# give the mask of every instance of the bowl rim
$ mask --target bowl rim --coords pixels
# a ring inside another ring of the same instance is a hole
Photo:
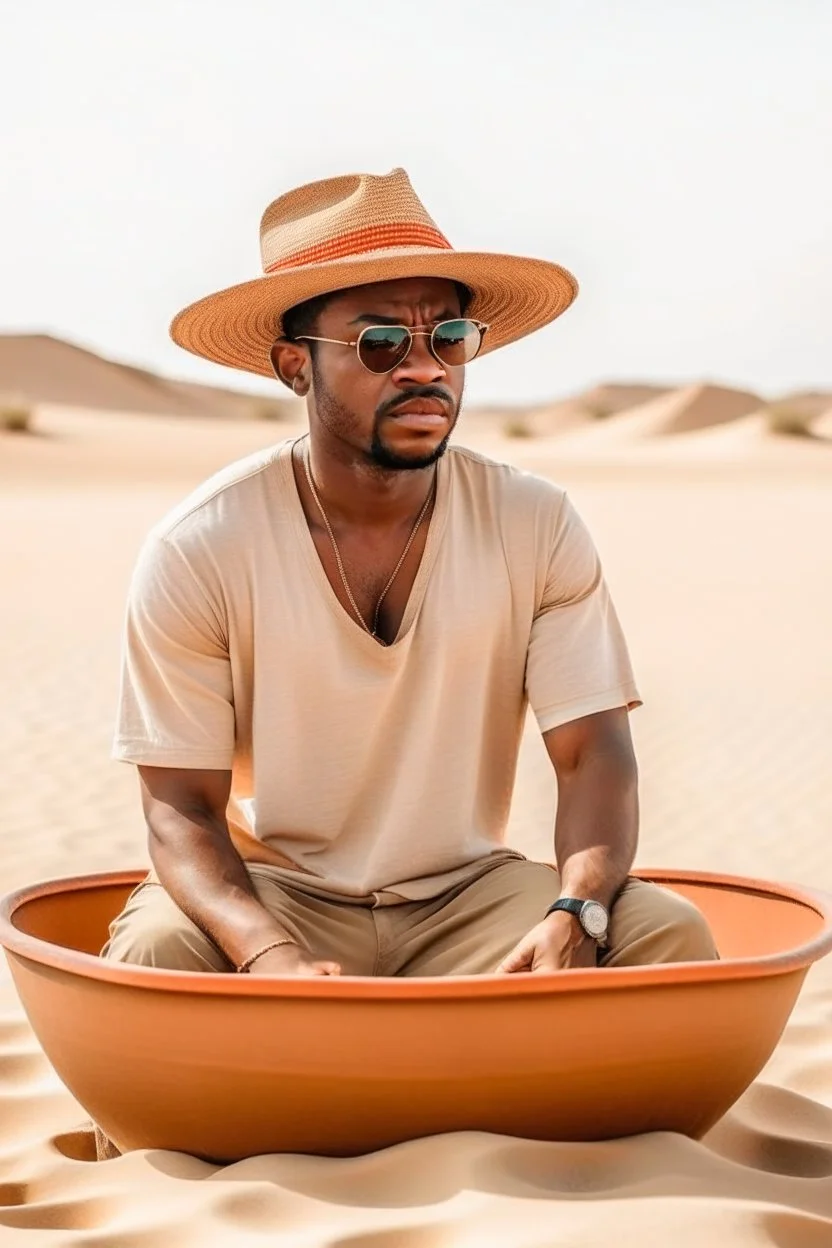
[[[802,886],[722,873],[660,868],[638,868],[630,875],[657,884],[678,884],[741,892],[801,905],[815,912],[825,923],[820,933],[807,943],[773,954],[714,962],[681,962],[631,967],[571,969],[550,974],[501,975],[497,974],[421,977],[374,977],[344,976],[307,978],[237,975],[230,972],[188,972],[114,962],[34,937],[15,927],[12,917],[27,903],[61,893],[137,885],[147,879],[147,867],[54,878],[23,886],[0,897],[0,942],[12,967],[17,959],[89,979],[145,990],[204,995],[378,1001],[417,999],[428,1001],[541,995],[569,991],[591,992],[761,978],[804,970],[832,950],[832,894]]]

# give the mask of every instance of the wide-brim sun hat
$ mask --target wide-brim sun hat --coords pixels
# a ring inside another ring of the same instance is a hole
[[[170,330],[173,341],[194,354],[237,369],[273,377],[269,349],[282,332],[285,311],[316,296],[361,285],[412,277],[444,278],[464,284],[473,294],[466,315],[488,324],[481,355],[515,341],[552,322],[570,306],[579,291],[577,281],[568,270],[550,261],[506,254],[455,250],[425,209],[401,167],[386,175],[353,174],[306,184],[275,199],[264,212],[260,226],[262,275],[192,302],[174,318]]]

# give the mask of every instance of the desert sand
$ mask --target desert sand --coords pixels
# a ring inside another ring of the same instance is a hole
[[[551,1245],[636,1247],[671,1241],[675,1248],[827,1248],[832,1242],[832,962],[830,957],[812,970],[787,1030],[764,1073],[702,1143],[667,1134],[587,1145],[533,1142],[471,1133],[424,1139],[356,1160],[266,1155],[222,1169],[183,1155],[145,1151],[98,1164],[86,1116],[52,1072],[32,1035],[5,969],[0,991],[0,1244],[129,1248],[223,1248],[280,1244],[305,1248],[546,1248]],[[564,483],[592,528],[630,644],[645,704],[631,719],[641,769],[642,831],[638,865],[727,871],[832,889],[830,743],[832,739],[832,588],[828,577],[832,506],[832,445],[770,435],[749,399],[683,426],[688,432],[661,432],[702,396],[646,393],[634,417],[623,412],[579,445],[580,434],[506,439],[497,421],[463,415],[453,439]],[[109,761],[124,597],[134,557],[147,528],[198,481],[223,464],[302,429],[301,424],[165,414],[114,383],[95,405],[76,390],[59,408],[42,397],[33,434],[0,434],[0,512],[4,588],[0,654],[4,693],[0,738],[4,770],[0,890],[52,876],[148,864],[134,770]],[[510,824],[510,841],[531,856],[550,857],[556,789],[542,743],[531,721],[524,742]]]

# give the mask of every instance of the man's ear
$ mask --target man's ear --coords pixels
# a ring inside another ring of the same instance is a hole
[[[270,348],[269,354],[271,365],[277,379],[299,396],[305,395],[309,389],[309,357],[307,348],[286,338],[281,337],[274,342]]]

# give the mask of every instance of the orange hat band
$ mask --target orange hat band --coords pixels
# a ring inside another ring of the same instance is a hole
[[[416,222],[400,222],[400,223],[371,226],[344,234],[294,253],[265,267],[264,272],[271,273],[284,269],[336,260],[377,250],[401,247],[434,247],[442,249],[451,249],[451,245],[442,233],[435,228]]]

